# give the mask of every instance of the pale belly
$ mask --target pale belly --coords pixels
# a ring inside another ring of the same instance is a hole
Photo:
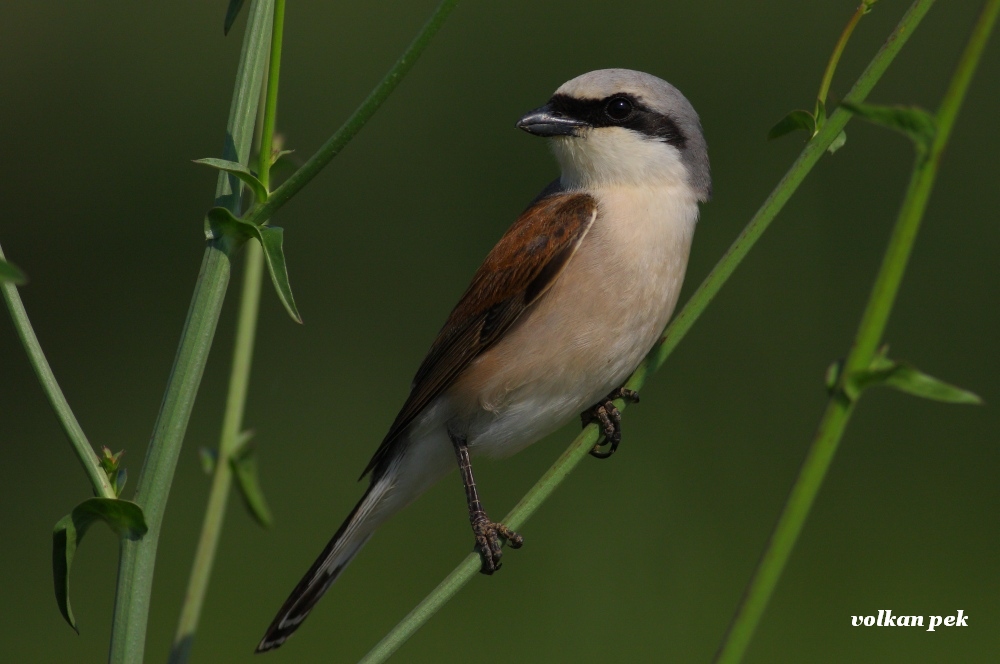
[[[496,456],[508,456],[547,435],[624,383],[658,339],[675,306],[684,275],[698,209],[694,201],[665,200],[663,191],[627,195],[621,200],[599,197],[599,217],[569,264],[540,302],[529,309],[497,345],[476,359],[448,391],[451,431],[465,436],[472,452]]]

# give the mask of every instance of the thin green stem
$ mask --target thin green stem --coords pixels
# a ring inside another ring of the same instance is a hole
[[[31,325],[16,285],[12,283],[0,283],[0,287],[19,337],[42,387],[91,483],[96,495],[107,498],[117,497],[101,464],[99,458],[91,446],[57,382]],[[5,257],[0,248],[0,261]]]
[[[647,378],[662,365],[794,192],[851,117],[848,112],[838,109],[822,129],[809,143],[730,248],[665,331],[660,343],[651,352],[626,383],[627,388],[639,390]],[[385,661],[418,629],[469,581],[473,578],[480,567],[478,553],[466,557],[453,572],[379,642],[363,659],[364,664],[374,664]],[[587,425],[559,458],[506,517],[503,522],[517,530],[586,456],[598,438],[597,425]],[[846,99],[862,101],[876,84],[935,0],[916,0],[852,88]],[[623,411],[627,404],[619,399],[614,404]]]
[[[232,470],[227,462],[234,450],[241,429],[251,360],[263,270],[263,255],[257,243],[250,243],[247,249],[247,261],[228,398],[219,452],[203,526],[184,604],[170,659],[171,664],[188,662],[219,539],[232,480]],[[326,145],[337,141],[338,148],[314,169],[316,173],[351,140],[386,99],[410,68],[449,12],[439,7],[421,33],[362,106]],[[267,84],[260,127],[258,178],[268,188],[277,105],[284,17],[284,0],[275,0]],[[318,163],[315,156],[309,163]],[[299,188],[309,180],[303,179]],[[271,216],[258,218],[270,220]]]
[[[323,145],[310,159],[270,195],[266,203],[251,210],[247,220],[258,225],[267,221],[326,166],[364,126],[408,73],[457,4],[457,0],[443,0],[439,5],[413,41],[385,76],[350,117]]]
[[[156,550],[167,499],[181,445],[215,330],[230,275],[232,247],[225,239],[210,242],[205,252],[201,270],[165,395],[138,483],[135,500],[143,507],[149,531],[140,541],[122,539],[118,584],[116,596],[110,661],[116,664],[142,661]]]
[[[660,367],[687,333],[733,272],[783,207],[852,116],[846,109],[838,108],[830,117],[818,134],[811,140],[761,207],[665,331],[661,344],[653,350],[640,369],[654,371]],[[845,97],[845,101],[862,102],[874,87],[934,3],[934,0],[915,0],[881,48]]]
[[[267,190],[271,189],[269,176],[272,160],[272,149],[274,132],[276,121],[284,20],[285,0],[275,0],[266,93],[259,150],[258,178]]]
[[[376,664],[385,661],[479,572],[483,564],[477,551],[466,556],[454,570],[360,660],[360,664]],[[519,529],[546,499],[550,496],[577,464],[585,458],[598,440],[599,436],[596,425],[586,426],[550,468],[506,516],[502,522],[514,530]],[[615,402],[620,409],[625,406],[620,400]]]
[[[115,664],[142,662],[156,552],[166,503],[184,436],[217,325],[230,275],[232,254],[238,247],[226,237],[208,241],[198,279],[164,397],[138,482],[135,499],[143,508],[149,530],[140,541],[122,540],[109,661]],[[246,165],[249,160],[249,151],[270,38],[273,0],[254,0],[251,4],[230,112],[222,157]],[[221,173],[216,192],[216,203],[238,214],[242,186],[236,178]]]
[[[883,335],[935,180],[939,162],[972,77],[1000,9],[1000,0],[989,0],[979,19],[950,84],[937,117],[937,131],[927,155],[920,151],[891,237],[851,350],[841,374],[841,382],[853,372],[870,366]],[[716,658],[720,664],[736,664],[742,659],[795,545],[838,447],[855,404],[839,389],[830,400],[808,453],[781,515]]]
[[[901,237],[894,235],[867,308],[863,316],[855,345],[857,356],[853,364],[849,358],[845,365],[844,374],[868,367],[880,341],[905,269],[916,234],[934,183],[940,160],[975,70],[995,22],[998,2],[990,0],[986,5],[976,25],[949,86],[936,117],[936,132],[930,148],[915,173],[900,214]]]
[[[778,581],[814,501],[819,488],[836,451],[840,439],[853,410],[853,403],[839,394],[829,402],[821,420],[818,432],[812,444],[790,495],[735,618],[715,658],[716,663],[732,664],[741,660]]]
[[[948,140],[983,52],[995,26],[1000,10],[1000,4],[995,0],[987,0],[957,67],[937,114],[937,132],[930,152],[935,170]]]
[[[875,0],[863,0],[852,16],[836,44],[826,67],[817,96],[817,114],[821,103],[825,106],[828,93],[834,74],[847,44],[855,28],[860,20],[870,9]]]
[[[182,664],[189,661],[221,534],[233,477],[230,460],[236,449],[242,427],[251,369],[264,267],[263,252],[258,242],[249,242],[246,248],[243,281],[227,398],[219,445],[208,502],[176,633],[169,658],[170,664]],[[285,0],[274,0],[270,50],[267,68],[267,85],[263,95],[258,149],[259,155],[258,178],[268,189],[271,160],[271,149],[276,119],[284,19]]]
[[[244,274],[239,315],[225,412],[217,457],[207,506],[175,638],[171,649],[170,664],[181,664],[189,659],[209,582],[221,533],[233,477],[233,472],[229,460],[234,452],[241,431],[252,360],[263,272],[263,255],[259,243],[251,242],[246,245]]]

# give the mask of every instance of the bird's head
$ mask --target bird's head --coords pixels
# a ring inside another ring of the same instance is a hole
[[[567,189],[608,185],[645,185],[678,184],[687,186],[699,201],[707,201],[711,195],[711,181],[707,148],[698,116],[691,104],[674,86],[650,74],[626,69],[604,69],[586,73],[563,84],[545,105],[526,114],[517,122],[517,127],[535,135],[549,137],[562,170],[562,183]]]

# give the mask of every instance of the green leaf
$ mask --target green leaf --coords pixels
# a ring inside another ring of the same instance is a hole
[[[260,242],[263,249],[265,258],[273,283],[281,301],[292,319],[301,324],[303,321],[298,311],[290,288],[286,262],[283,252],[283,229],[279,227],[264,226],[258,228],[257,238]]]
[[[212,240],[228,234],[246,240],[254,237],[252,229],[253,225],[234,216],[231,211],[223,207],[213,207],[206,213],[205,222],[205,232],[207,240]]]
[[[13,264],[0,258],[0,283],[12,283],[18,285],[26,283],[27,279],[25,274]]]
[[[982,404],[982,399],[974,393],[943,381],[922,372],[910,365],[899,363],[886,380],[886,384],[899,390],[916,396],[941,402],[978,405]]]
[[[142,510],[137,504],[122,500],[96,497],[83,501],[68,515],[57,522],[53,534],[53,569],[56,599],[61,613],[72,628],[79,633],[69,600],[69,573],[77,548],[91,525],[97,521],[104,521],[121,537],[132,539],[139,539],[146,534],[147,528]]]
[[[844,389],[849,398],[856,400],[864,390],[870,387],[884,385],[923,398],[949,403],[970,404],[982,404],[981,398],[976,394],[940,380],[922,372],[906,362],[897,362],[883,356],[877,356],[869,369],[856,372],[850,375],[844,384]]]
[[[842,358],[835,361],[829,365],[825,373],[824,382],[827,391],[831,396],[836,393],[841,374],[846,360]]]
[[[237,435],[234,446],[234,450],[238,452],[244,448],[253,438],[255,435],[255,430],[244,430]]]
[[[113,473],[119,468],[121,458],[124,454],[124,450],[122,450],[117,453],[112,454],[110,450],[107,446],[102,446],[101,456],[99,458],[99,462],[104,471],[110,476]]]
[[[293,320],[299,323],[303,322],[295,303],[290,286],[285,258],[283,252],[283,229],[279,227],[259,226],[235,217],[227,208],[216,207],[209,210],[206,216],[206,237],[212,239],[222,234],[229,233],[241,237],[254,237],[260,242],[271,278],[280,300]]]
[[[922,153],[928,150],[936,133],[936,121],[934,116],[923,110],[915,107],[885,106],[848,102],[843,102],[842,106],[851,112],[871,122],[900,132],[910,137]]]
[[[806,110],[793,110],[772,127],[768,133],[767,139],[772,140],[801,129],[808,133],[810,138],[814,135],[816,128],[816,124],[814,116]]]
[[[271,165],[273,165],[283,157],[290,154],[294,153],[296,151],[294,149],[290,149],[286,150],[282,149],[273,152],[271,158]]]
[[[249,186],[253,193],[255,198],[258,203],[264,203],[268,197],[268,193],[265,187],[251,171],[245,166],[239,163],[217,158],[205,158],[194,160],[194,163],[208,166],[225,172],[233,175]]]
[[[119,496],[124,486],[127,479],[127,472],[125,468],[120,466],[120,460],[125,451],[123,450],[113,455],[108,447],[102,446],[102,455],[99,459],[99,463],[107,476],[116,495]]]
[[[846,132],[842,130],[838,134],[827,148],[828,153],[833,154],[838,150],[843,147],[847,140],[846,136]]]
[[[244,0],[230,0],[227,10],[224,23],[224,35],[227,35],[235,21],[244,3]]]
[[[114,489],[116,496],[119,496],[127,481],[127,468],[120,468],[112,480],[112,485]]]
[[[813,137],[818,133],[824,124],[827,118],[825,104],[823,100],[817,99],[815,107],[814,120],[814,128],[812,134]]]
[[[218,451],[214,448],[209,448],[203,447],[199,449],[199,456],[203,472],[208,475],[210,475],[214,472],[216,461],[217,463]]]
[[[237,448],[230,458],[230,463],[234,472],[240,494],[246,507],[256,522],[263,527],[270,527],[272,523],[272,515],[259,484],[259,480],[255,446],[248,442],[253,432],[243,432]]]

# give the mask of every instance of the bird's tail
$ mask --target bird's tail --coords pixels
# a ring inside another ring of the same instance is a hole
[[[372,484],[282,606],[255,651],[259,653],[278,648],[300,626],[318,601],[362,548],[378,526],[388,515],[380,504],[392,484],[386,477]]]

